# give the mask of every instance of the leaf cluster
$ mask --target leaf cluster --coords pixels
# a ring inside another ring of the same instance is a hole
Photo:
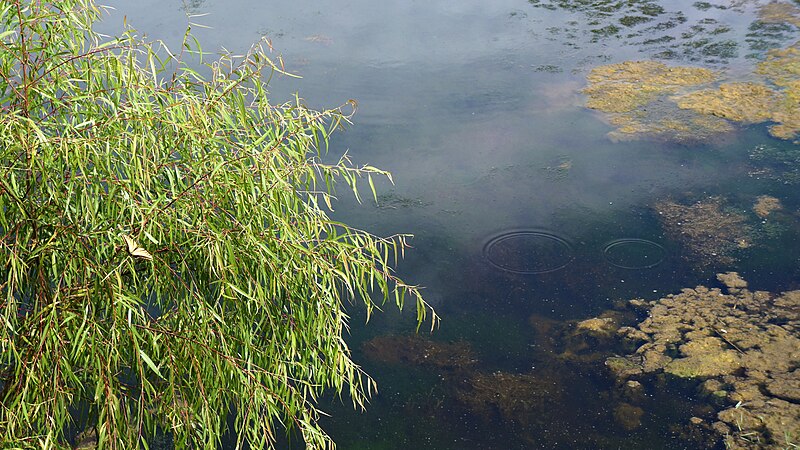
[[[375,384],[351,359],[343,334],[347,328],[346,305],[354,300],[364,304],[368,315],[389,298],[401,308],[407,295],[416,303],[418,323],[437,320],[417,289],[394,276],[391,267],[407,245],[405,234],[382,239],[329,218],[335,182],[342,182],[358,196],[357,183],[372,176],[389,174],[370,166],[355,167],[346,156],[333,165],[322,162],[330,133],[350,120],[345,107],[315,112],[298,99],[282,105],[269,103],[266,79],[283,68],[271,58],[268,42],[260,42],[244,55],[226,54],[210,63],[188,28],[179,53],[159,43],[145,43],[128,27],[119,37],[103,40],[91,27],[103,12],[92,0],[12,0],[0,3],[0,407],[0,441],[3,446],[57,448],[74,444],[75,434],[87,430],[95,434],[99,448],[136,448],[158,435],[169,434],[177,447],[215,447],[227,430],[254,448],[270,447],[284,428],[300,434],[309,448],[326,448],[334,445],[318,424],[317,397],[327,391],[347,394],[361,407]],[[185,60],[202,61],[197,70]]]

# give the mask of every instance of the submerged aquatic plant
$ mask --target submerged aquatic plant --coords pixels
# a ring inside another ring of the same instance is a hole
[[[609,359],[607,364],[621,379],[638,378],[644,383],[647,374],[664,373],[677,377],[697,380],[701,393],[711,401],[716,410],[711,428],[731,447],[745,449],[785,449],[786,437],[800,434],[800,338],[797,332],[800,328],[800,290],[774,294],[748,291],[748,283],[733,271],[716,276],[725,289],[703,287],[687,288],[676,294],[648,303],[649,316],[635,327],[645,341],[633,354]]]
[[[701,265],[730,264],[736,261],[736,251],[750,247],[753,231],[744,214],[726,207],[724,199],[717,197],[711,197],[686,205],[670,200],[659,201],[654,207],[664,228],[673,239],[682,243],[687,252],[687,257]]]
[[[254,448],[270,447],[284,430],[302,437],[308,448],[326,448],[334,445],[318,423],[317,397],[326,392],[346,393],[360,407],[375,384],[352,360],[342,335],[347,326],[346,301],[359,301],[369,316],[381,300],[413,298],[420,322],[431,312],[415,287],[403,283],[389,268],[406,246],[406,235],[380,238],[328,218],[335,180],[341,180],[356,193],[358,179],[387,174],[370,166],[354,167],[346,157],[331,165],[320,161],[330,134],[349,120],[343,108],[314,112],[299,99],[285,104],[269,103],[264,76],[281,71],[265,41],[241,56],[226,55],[204,67],[207,79],[184,60],[205,55],[188,31],[179,52],[137,40],[133,30],[125,29],[120,37],[103,42],[91,28],[102,12],[93,0],[13,0],[0,3],[0,322],[0,446],[4,448],[70,448],[75,431],[88,430],[99,448],[146,448],[150,439],[166,432],[178,448],[215,448],[226,431]]]
[[[776,180],[786,184],[791,185],[800,183],[800,149],[787,145],[777,145],[759,144],[750,152],[750,159],[758,168],[751,172],[751,176],[768,178]]]
[[[753,206],[753,211],[760,217],[765,218],[769,216],[773,211],[778,211],[782,209],[781,201],[778,198],[766,195],[762,195],[757,198],[755,203]]]

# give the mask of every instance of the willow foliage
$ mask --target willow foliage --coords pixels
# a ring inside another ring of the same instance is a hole
[[[256,448],[269,447],[285,427],[300,434],[310,449],[334,445],[317,423],[316,398],[325,391],[345,393],[361,406],[374,384],[351,359],[342,335],[347,326],[346,303],[356,300],[365,304],[368,315],[376,306],[370,295],[402,303],[407,294],[416,304],[418,320],[436,319],[417,291],[394,276],[390,267],[406,245],[403,236],[380,238],[333,221],[327,214],[337,179],[356,192],[356,181],[387,174],[370,166],[355,167],[344,157],[336,164],[324,164],[320,158],[330,133],[349,119],[341,109],[313,111],[297,101],[274,106],[267,99],[265,77],[280,69],[268,58],[270,48],[264,42],[242,56],[228,55],[204,66],[205,78],[184,62],[185,57],[201,58],[200,48],[188,32],[179,53],[140,41],[130,29],[114,40],[101,40],[91,27],[102,11],[90,0],[0,1],[0,397],[0,438],[3,446],[54,448],[69,445],[79,430],[94,430],[100,448],[135,448],[146,444],[151,436],[169,434],[178,448],[215,447],[226,430]]]

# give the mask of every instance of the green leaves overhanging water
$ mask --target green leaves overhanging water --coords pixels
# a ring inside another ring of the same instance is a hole
[[[231,423],[239,440],[258,448],[270,446],[282,428],[297,430],[311,449],[333,446],[317,422],[316,398],[328,390],[347,394],[360,407],[375,384],[352,360],[342,336],[347,326],[346,301],[362,301],[369,316],[375,307],[373,292],[402,306],[407,295],[415,302],[420,325],[430,313],[432,326],[437,319],[415,288],[394,276],[391,267],[406,246],[407,235],[380,238],[330,219],[326,212],[334,198],[334,181],[343,181],[357,196],[357,181],[389,174],[370,166],[356,167],[345,156],[333,165],[320,161],[330,133],[348,121],[345,107],[313,112],[299,99],[279,106],[268,102],[265,77],[283,69],[271,60],[268,42],[262,42],[243,55],[227,55],[203,66],[207,79],[184,61],[204,54],[187,29],[180,51],[140,41],[129,28],[118,38],[103,41],[91,30],[102,11],[92,0],[16,1],[0,5],[0,343],[0,440],[6,445],[52,448],[67,446],[77,430],[94,431],[100,448],[135,448],[167,429],[178,447],[214,447]]]

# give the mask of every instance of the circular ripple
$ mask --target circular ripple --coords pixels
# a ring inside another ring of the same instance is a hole
[[[664,247],[659,244],[648,240],[630,238],[632,239],[620,239],[612,241],[605,246],[603,250],[603,254],[607,262],[616,267],[627,269],[646,269],[654,267],[660,264],[665,259],[666,251]]]
[[[499,269],[509,272],[521,274],[539,274],[557,271],[567,266],[573,260],[573,252],[572,247],[566,239],[548,232],[531,230],[521,230],[504,233],[491,239],[484,247],[483,254],[490,264]]]

